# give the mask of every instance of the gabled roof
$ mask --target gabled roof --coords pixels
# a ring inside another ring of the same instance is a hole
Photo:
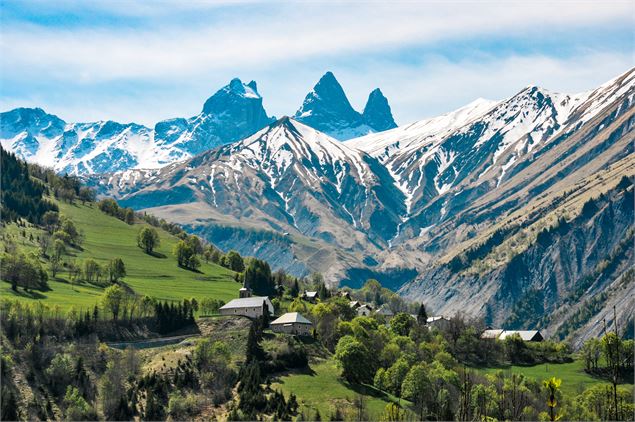
[[[317,295],[317,291],[305,291],[304,294],[308,297],[316,297]]]
[[[426,322],[428,323],[435,322],[440,320],[444,320],[449,321],[449,319],[443,316],[430,316],[432,317],[428,317]]]
[[[349,302],[349,307],[353,308],[361,306],[359,305],[361,304],[357,301],[353,301]]]
[[[229,302],[221,307],[220,309],[235,309],[242,308],[255,307],[262,306],[263,302],[266,302],[270,312],[273,313],[273,306],[271,302],[268,297],[261,297],[256,296],[252,297],[234,299]]]
[[[541,339],[543,338],[541,334],[538,330],[503,330],[503,332],[497,337],[501,340],[505,340],[504,339],[515,334],[519,335],[523,341],[530,341],[534,340],[537,336]]]
[[[500,329],[487,329],[482,333],[481,338],[486,339],[495,339],[499,337],[500,335],[504,330]]]
[[[286,324],[294,323],[307,324],[313,324],[311,322],[298,312],[290,312],[292,313],[287,313],[281,316],[272,322],[271,321],[270,325]]]

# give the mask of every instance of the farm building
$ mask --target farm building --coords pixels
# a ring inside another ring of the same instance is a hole
[[[302,295],[302,299],[303,299],[310,302],[315,303],[318,296],[318,292],[316,291],[304,291],[304,292]]]
[[[426,325],[430,328],[436,328],[440,330],[444,330],[448,328],[450,323],[450,319],[443,316],[433,316],[427,318]]]
[[[481,338],[486,339],[496,339],[501,335],[504,330],[500,329],[487,329],[482,333]]]
[[[283,315],[270,323],[270,327],[272,331],[282,333],[298,335],[311,335],[312,323],[298,312],[291,312]]]
[[[239,289],[239,298],[246,298],[251,297],[251,289],[250,289],[246,287],[243,287]]]
[[[516,334],[520,336],[523,341],[532,342],[540,342],[544,340],[544,338],[541,333],[537,330],[515,330],[493,329],[489,329],[482,332],[481,338],[488,339],[494,339],[505,340],[506,338]]]
[[[339,297],[342,297],[348,299],[350,302],[351,298],[350,292],[346,291],[339,291],[338,294]]]
[[[393,317],[394,315],[393,311],[386,305],[384,304],[377,309],[376,314],[379,315],[389,318]]]
[[[262,317],[263,313],[263,309],[268,309],[269,314],[274,314],[274,309],[272,304],[268,297],[247,297],[232,300],[219,309],[221,315],[240,315],[252,318]]]
[[[367,304],[365,304],[360,306],[356,309],[358,317],[359,316],[370,316],[373,310],[371,306]]]

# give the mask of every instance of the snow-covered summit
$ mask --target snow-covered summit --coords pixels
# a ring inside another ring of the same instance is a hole
[[[158,122],[152,129],[135,123],[124,124],[112,121],[104,121],[84,123],[67,123],[56,116],[46,113],[41,109],[19,108],[0,114],[0,141],[3,147],[15,153],[23,159],[51,167],[57,171],[78,174],[107,173],[138,168],[158,168],[175,161],[182,160],[214,147],[239,140],[268,125],[273,119],[268,117],[264,109],[254,81],[244,84],[237,78],[219,90],[206,101],[200,114],[188,119],[178,118]]]

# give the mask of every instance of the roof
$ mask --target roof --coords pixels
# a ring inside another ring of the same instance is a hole
[[[298,312],[292,312],[290,313],[286,313],[270,323],[270,325],[285,324],[293,323],[308,324],[312,324],[311,322]]]
[[[266,302],[270,312],[273,312],[273,306],[270,301],[268,297],[260,297],[256,296],[254,297],[242,298],[234,299],[229,302],[221,307],[220,309],[232,309],[262,306],[262,302]]]
[[[372,311],[372,306],[371,306],[367,304],[365,304],[361,305],[358,309],[358,311],[363,308],[366,308]]]
[[[313,297],[317,296],[317,291],[305,291],[304,294],[308,297]]]
[[[522,340],[526,341],[530,341],[534,339],[538,334],[542,339],[542,336],[538,330],[503,330],[501,334],[497,337],[502,340],[515,334],[518,334]]]
[[[353,307],[360,306],[360,303],[357,301],[351,301],[349,304],[350,307]]]
[[[487,329],[482,333],[481,338],[488,339],[495,339],[499,337],[500,335],[504,330],[500,329]]]
[[[434,322],[440,320],[444,320],[449,321],[449,319],[444,317],[445,316],[431,316],[433,317],[428,317],[426,322],[429,323]]]
[[[388,307],[384,305],[382,305],[377,311],[378,314],[383,315],[394,315],[393,311]]]

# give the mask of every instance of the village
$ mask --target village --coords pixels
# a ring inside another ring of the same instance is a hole
[[[268,296],[253,296],[250,288],[242,286],[239,290],[239,298],[230,301],[219,308],[220,315],[229,316],[244,316],[252,319],[263,318],[268,321],[273,317],[277,317],[269,322],[269,327],[273,332],[301,336],[314,336],[313,322],[299,312],[287,312],[279,316],[275,315],[273,303]],[[367,303],[352,299],[350,290],[338,290],[336,295],[349,300],[349,307],[359,316],[370,317],[374,315],[383,319],[388,327],[395,313],[387,303],[377,306],[372,303]],[[487,327],[481,334],[481,339],[504,340],[515,335],[526,342],[540,342],[545,339],[539,330],[514,330],[499,328]],[[451,317],[441,315],[431,316],[426,315],[424,324],[429,330],[436,329],[442,331],[448,329],[452,320]],[[318,291],[305,290],[300,296],[301,300],[314,304],[320,301]],[[414,314],[408,314],[413,320],[418,321],[422,316]]]

